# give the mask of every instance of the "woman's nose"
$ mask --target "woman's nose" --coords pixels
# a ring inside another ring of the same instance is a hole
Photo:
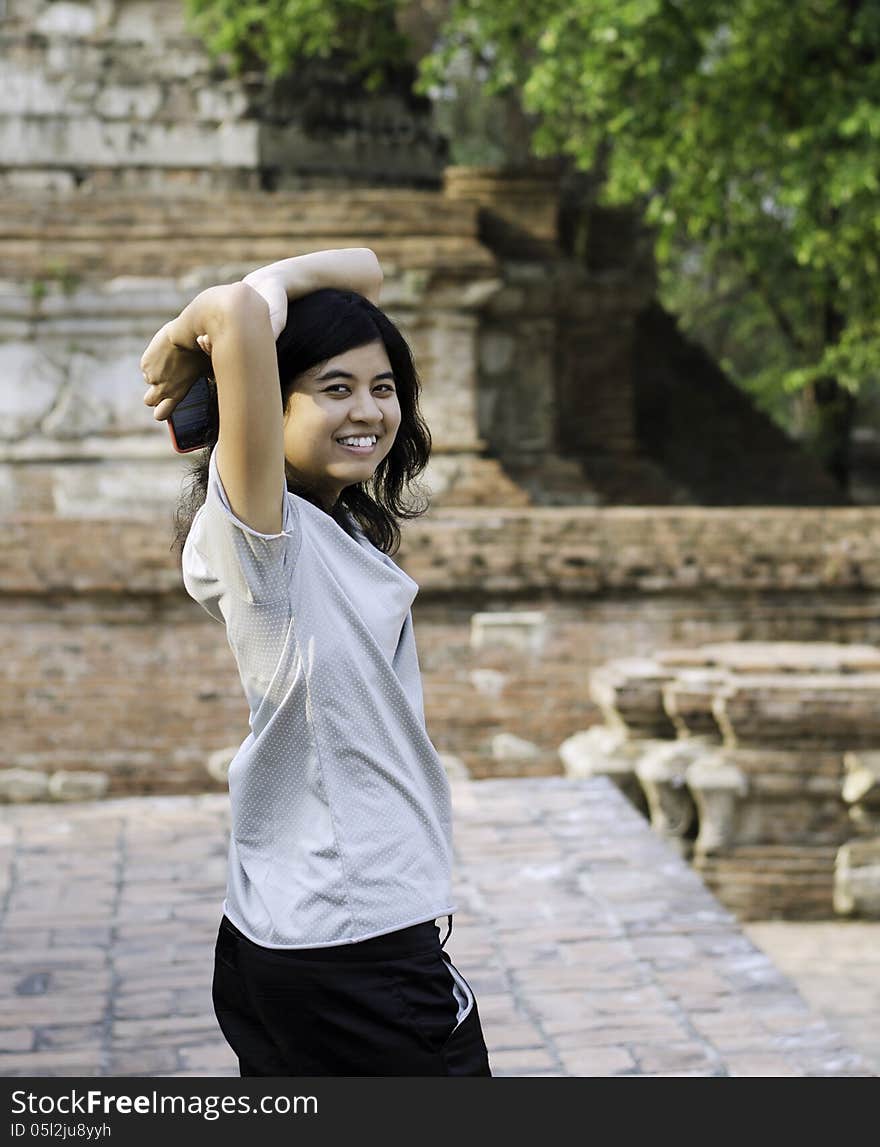
[[[363,396],[358,399],[355,399],[352,408],[352,419],[358,419],[369,422],[374,422],[382,419],[382,412],[381,407],[373,397]]]

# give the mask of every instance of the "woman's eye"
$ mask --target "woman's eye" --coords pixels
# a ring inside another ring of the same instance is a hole
[[[324,392],[330,392],[339,389],[349,389],[345,384],[339,383],[326,388]],[[383,389],[392,393],[394,392],[394,387],[390,384],[382,384],[376,389]]]

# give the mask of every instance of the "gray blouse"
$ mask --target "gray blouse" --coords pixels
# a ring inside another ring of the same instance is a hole
[[[324,511],[284,488],[282,533],[262,535],[239,520],[232,511],[217,470],[214,451],[210,461],[207,499],[196,515],[182,554],[184,584],[188,594],[225,627],[250,710],[250,730],[229,767],[231,823],[225,915],[254,942],[272,948],[304,948],[355,942],[455,912],[451,896],[452,816],[449,780],[425,727],[422,687],[410,609],[419,585],[358,530],[354,540]]]

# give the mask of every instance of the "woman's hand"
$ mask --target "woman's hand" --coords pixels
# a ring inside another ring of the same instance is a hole
[[[265,299],[268,304],[271,328],[276,341],[287,324],[288,296],[286,284],[283,278],[270,270],[262,268],[245,276],[243,280]]]
[[[260,294],[268,304],[271,328],[276,341],[286,325],[288,300],[296,300],[317,290],[330,287],[359,293],[378,306],[380,292],[384,276],[377,257],[370,248],[343,248],[314,252],[278,261],[256,269],[244,277],[243,281]]]
[[[153,337],[139,362],[148,388],[143,400],[146,405],[155,407],[154,416],[155,420],[166,420],[190,390],[195,381],[210,370],[210,351],[205,351],[205,342],[210,348],[210,342],[205,334],[197,339],[201,350],[189,349],[178,346],[171,341],[167,322]]]

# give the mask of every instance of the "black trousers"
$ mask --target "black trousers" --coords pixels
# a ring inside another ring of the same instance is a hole
[[[222,1032],[239,1059],[240,1076],[492,1076],[475,996],[442,947],[436,923],[430,921],[356,943],[318,948],[278,950],[259,945],[242,934],[224,914],[218,931],[212,992],[215,1013]],[[453,993],[457,974],[460,999]]]

